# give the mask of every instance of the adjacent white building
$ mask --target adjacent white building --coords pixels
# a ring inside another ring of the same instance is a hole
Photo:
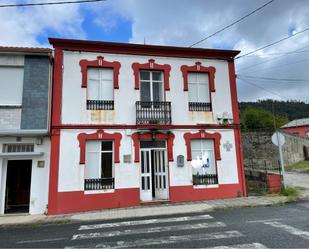
[[[51,49],[30,48],[0,47],[0,214],[9,213],[24,212],[32,214],[39,214],[47,212],[49,179],[50,147],[49,128],[51,71]]]

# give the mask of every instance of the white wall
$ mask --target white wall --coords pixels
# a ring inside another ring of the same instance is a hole
[[[80,165],[79,162],[80,151],[77,137],[80,132],[93,133],[97,130],[62,130],[60,140],[60,154],[59,177],[59,186],[58,190],[61,192],[72,191],[84,191],[84,169],[85,165]],[[134,163],[134,151],[131,136],[126,134],[125,130],[105,130],[106,133],[120,132],[123,137],[121,141],[120,152],[120,163],[115,164],[115,188],[134,188],[139,187],[140,181],[140,163]],[[234,184],[238,183],[237,165],[235,145],[234,134],[234,130],[207,130],[207,132],[219,132],[221,135],[221,144],[220,148],[221,154],[221,160],[217,162],[219,184]],[[185,132],[190,132],[194,133],[198,130],[175,130],[171,131],[175,134],[174,147],[174,162],[169,162],[170,186],[179,186],[192,185],[192,168],[189,162],[186,161],[187,158],[185,142],[183,136]],[[177,155],[185,155],[185,167],[177,167],[176,162]],[[131,154],[132,163],[123,163],[123,156],[128,154]],[[231,151],[226,151],[223,146],[228,140],[232,147]]]
[[[135,102],[139,100],[139,90],[134,90],[134,77],[132,67],[133,62],[147,63],[150,58],[154,59],[157,64],[171,64],[170,81],[170,91],[166,91],[166,100],[172,102],[172,120],[173,124],[195,124],[201,122],[212,123],[216,123],[216,114],[226,112],[232,114],[228,65],[227,61],[201,59],[179,58],[148,56],[113,54],[90,53],[80,52],[64,51],[63,93],[62,94],[62,123],[67,124],[108,124],[112,123],[117,124],[135,124]],[[78,62],[83,59],[91,60],[95,60],[98,55],[104,56],[104,59],[108,61],[119,61],[121,65],[119,76],[119,89],[114,90],[115,111],[110,111],[86,110],[86,88],[81,88],[81,70]],[[193,65],[198,61],[202,62],[202,66],[213,66],[216,68],[215,81],[215,86],[216,92],[212,94],[213,115],[204,116],[204,114],[188,111],[188,92],[183,92],[183,80],[182,73],[180,69],[181,65]]]
[[[1,188],[0,195],[0,214],[4,214],[4,202],[5,194],[6,178],[7,160],[32,160],[31,184],[30,191],[30,207],[29,214],[41,214],[45,212],[47,207],[48,199],[49,176],[50,150],[50,138],[44,138],[42,145],[37,145],[35,144],[36,139],[34,138],[22,138],[22,141],[18,143],[35,143],[34,153],[35,152],[41,152],[45,153],[41,156],[35,156],[13,157],[4,159],[0,159],[0,184]],[[17,143],[15,138],[0,138],[0,151],[2,151],[2,145],[8,143]],[[36,163],[40,160],[44,160],[45,164],[44,168],[38,168]]]

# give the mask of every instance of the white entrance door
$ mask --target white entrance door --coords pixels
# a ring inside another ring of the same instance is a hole
[[[168,170],[166,156],[166,151],[163,149],[142,149],[141,152],[141,180],[140,195],[141,201],[149,201],[164,200],[168,199]]]
[[[151,201],[152,199],[152,188],[151,165],[151,150],[141,150],[141,176],[140,193],[140,197],[142,201]]]
[[[168,183],[167,166],[167,162],[165,154],[165,150],[155,150],[153,151],[154,161],[153,159],[154,165],[153,169],[154,167],[155,191],[155,199],[159,199],[161,200],[168,199],[168,193],[167,189]]]

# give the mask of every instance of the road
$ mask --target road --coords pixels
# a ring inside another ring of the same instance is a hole
[[[21,226],[0,228],[0,247],[11,248],[86,248],[142,248],[189,248],[196,247],[225,249],[230,248],[309,248],[309,202],[302,201],[279,206],[248,208],[229,209],[197,214],[153,217],[109,221],[78,223]]]

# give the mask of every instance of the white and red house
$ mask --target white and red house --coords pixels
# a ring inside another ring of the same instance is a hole
[[[234,58],[240,51],[234,51],[128,44],[60,39],[50,38],[50,42],[54,48],[54,73],[52,109],[50,180],[48,214],[55,214],[93,210],[107,208],[128,207],[148,203],[168,201],[172,203],[186,201],[191,201],[242,196],[246,195],[242,155],[240,141],[240,130],[234,66]]]

